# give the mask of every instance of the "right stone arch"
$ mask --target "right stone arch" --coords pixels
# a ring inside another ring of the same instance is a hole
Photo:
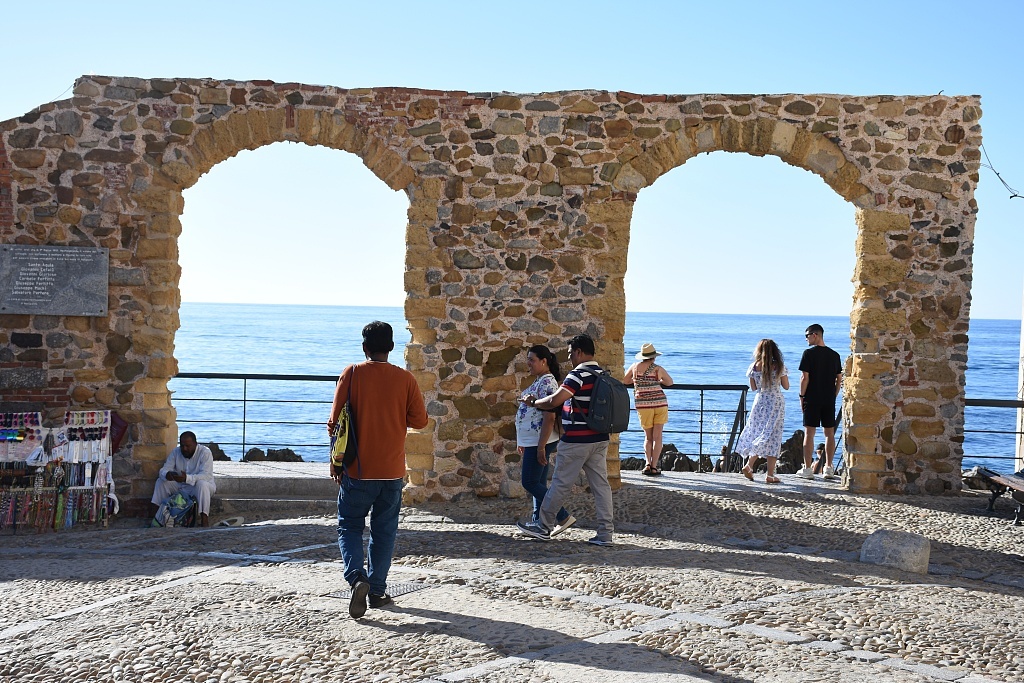
[[[851,98],[853,103],[834,102],[837,118],[804,122],[769,116],[740,119],[705,116],[687,118],[674,136],[663,136],[608,174],[612,187],[630,200],[663,175],[698,154],[720,151],[777,156],[784,162],[816,174],[839,195],[854,205],[857,230],[851,324],[851,351],[844,370],[843,430],[844,485],[859,492],[940,494],[960,490],[973,233],[976,204],[973,197],[980,157],[962,124],[979,119],[980,109],[954,101],[948,113],[958,112],[946,125],[935,127],[934,118],[943,114],[949,101],[926,101],[921,107],[893,98]],[[629,221],[608,228],[627,231],[614,239],[617,243],[628,244]],[[876,122],[878,115],[900,118],[885,129]],[[974,143],[980,146],[980,128],[974,125]],[[915,124],[914,117],[926,117],[932,125]]]

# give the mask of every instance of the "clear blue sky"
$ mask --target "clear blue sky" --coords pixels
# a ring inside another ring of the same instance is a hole
[[[591,88],[651,93],[981,94],[985,145],[994,164],[1011,184],[1024,192],[1024,138],[1021,134],[1024,3],[930,1],[848,6],[815,2],[512,2],[220,2],[128,3],[115,1],[98,4],[68,1],[0,4],[5,58],[0,120],[15,117],[46,101],[66,97],[75,78],[85,73],[147,77],[203,77],[292,81],[348,87],[385,86],[525,92]],[[843,315],[850,313],[855,211],[814,176],[775,159],[718,153],[693,159],[641,192],[636,205],[626,284],[628,310]],[[280,143],[227,160],[187,192],[181,243],[184,300],[367,305],[401,305],[406,200],[371,175],[352,154]],[[982,169],[976,237],[973,317],[1020,318],[1024,267],[1021,257],[1024,199],[1011,199],[991,172]],[[350,269],[342,272],[333,263],[343,254],[356,254]]]

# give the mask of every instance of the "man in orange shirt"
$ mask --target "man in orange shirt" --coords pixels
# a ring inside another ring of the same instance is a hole
[[[377,608],[392,603],[386,592],[386,581],[395,545],[406,469],[405,456],[405,439],[408,428],[422,429],[428,422],[422,395],[413,374],[387,362],[388,355],[394,348],[392,327],[386,323],[375,320],[362,329],[365,362],[346,367],[340,376],[327,426],[332,437],[341,411],[348,400],[353,415],[358,443],[359,457],[346,468],[330,466],[331,477],[340,485],[338,500],[338,539],[345,570],[344,577],[352,587],[349,611],[353,618],[362,618],[367,608],[367,597],[371,607]],[[368,514],[370,518],[370,538],[367,551],[368,563],[364,571],[363,535]]]

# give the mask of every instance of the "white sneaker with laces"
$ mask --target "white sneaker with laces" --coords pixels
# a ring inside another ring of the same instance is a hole
[[[798,477],[809,480],[813,480],[815,477],[811,468],[807,467],[803,467],[797,474]]]
[[[823,474],[823,478],[827,480],[832,480],[836,479],[834,472],[834,468],[830,465],[825,467]]]

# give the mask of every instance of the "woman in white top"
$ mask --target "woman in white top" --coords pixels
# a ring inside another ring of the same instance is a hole
[[[761,339],[754,352],[754,360],[747,372],[750,388],[757,392],[748,420],[738,440],[737,452],[746,457],[747,461],[741,472],[746,478],[753,480],[753,468],[758,458],[762,457],[767,460],[767,472],[766,483],[775,484],[781,481],[776,475],[776,465],[781,449],[785,412],[785,399],[780,390],[789,390],[789,379],[782,355],[776,343],[770,339]]]
[[[547,482],[551,456],[555,453],[559,436],[556,427],[557,415],[555,411],[542,411],[520,400],[516,415],[517,448],[522,460],[522,486],[534,497],[533,522],[538,521],[540,508],[547,491]],[[527,363],[531,375],[536,379],[523,394],[542,398],[556,393],[560,388],[561,374],[557,359],[547,346],[535,345],[528,350]],[[556,530],[565,530],[575,521],[563,507],[556,516]]]

